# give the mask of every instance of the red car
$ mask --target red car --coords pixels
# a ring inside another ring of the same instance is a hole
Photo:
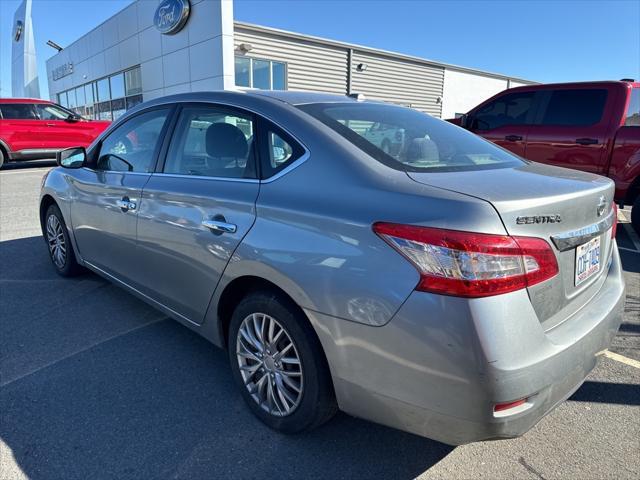
[[[7,161],[30,159],[54,158],[57,151],[74,146],[88,146],[111,122],[87,120],[72,111],[52,102],[38,99],[0,98],[0,167]]]
[[[616,186],[615,201],[621,205],[632,205],[632,224],[640,234],[640,83],[632,80],[553,84],[518,87],[501,92],[473,109],[461,118],[450,121],[470,130],[529,160],[601,174],[614,180]]]

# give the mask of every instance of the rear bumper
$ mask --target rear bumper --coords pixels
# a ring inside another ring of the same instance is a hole
[[[331,369],[340,408],[353,415],[450,444],[456,445],[483,440],[515,437],[525,433],[556,406],[576,391],[597,362],[597,354],[608,347],[621,322],[624,303],[624,285],[619,255],[615,248],[607,276],[601,288],[589,303],[553,330],[545,332],[534,312],[525,290],[488,298],[469,300],[414,292],[389,323],[382,327],[370,327],[312,312],[307,312],[323,345]],[[493,405],[529,397],[525,410],[499,419],[493,414]]]

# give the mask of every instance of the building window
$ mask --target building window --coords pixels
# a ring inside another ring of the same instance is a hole
[[[251,87],[251,58],[246,57],[235,56],[235,82],[236,86]]]
[[[142,90],[141,74],[139,66],[135,68],[106,77],[57,94],[58,104],[71,109],[84,117],[102,120],[116,120],[127,110],[141,103],[143,99],[141,94]]]
[[[111,94],[111,98],[114,99],[121,98],[125,97],[125,89],[124,74],[120,73],[112,76],[109,79]]]
[[[236,86],[270,90],[286,90],[287,86],[286,77],[286,72],[287,68],[286,63],[269,60],[240,56],[235,56],[235,82]]]

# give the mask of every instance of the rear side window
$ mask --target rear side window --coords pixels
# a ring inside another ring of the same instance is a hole
[[[511,93],[503,96],[484,106],[472,115],[471,126],[471,130],[490,130],[509,125],[522,125],[526,123],[529,112],[533,104],[534,92]]]
[[[602,117],[607,98],[607,89],[567,89],[553,91],[549,99],[542,121],[542,125],[563,126],[587,126],[597,124]]]
[[[37,118],[34,108],[32,104],[0,104],[0,110],[3,119],[33,120]]]
[[[631,97],[625,120],[625,126],[640,126],[640,88],[633,88],[631,93]]]
[[[252,116],[223,108],[208,106],[186,106],[181,113],[170,146],[164,168],[164,173],[225,178],[256,178],[253,142],[255,126]]]
[[[261,177],[265,179],[270,177],[281,171],[305,154],[304,148],[282,130],[270,124],[265,120],[261,145],[262,150],[261,155]]]

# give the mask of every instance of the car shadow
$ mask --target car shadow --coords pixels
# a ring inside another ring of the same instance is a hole
[[[591,402],[630,405],[640,405],[640,385],[592,381],[587,381],[570,397],[570,401]]]
[[[170,320],[123,291],[90,273],[75,279],[61,279],[52,270],[40,236],[0,243],[2,321],[0,327],[3,348],[0,367],[0,438],[24,473],[31,479],[66,478],[256,478],[414,478],[445,457],[454,447],[339,414],[329,423],[312,432],[290,436],[279,434],[262,425],[247,409],[231,378],[226,354],[186,328]]]

